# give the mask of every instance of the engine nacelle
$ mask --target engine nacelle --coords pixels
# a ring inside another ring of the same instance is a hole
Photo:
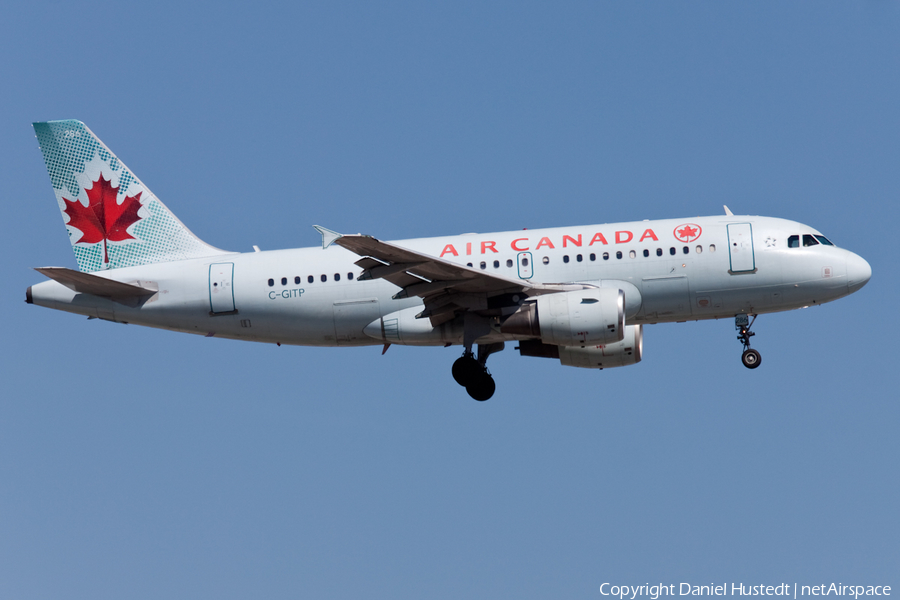
[[[537,296],[536,300],[525,303],[501,325],[500,332],[508,334],[539,338],[546,344],[562,346],[585,346],[609,344],[622,340],[625,333],[625,304],[623,290],[611,288],[595,288]]]
[[[623,340],[611,344],[585,347],[570,347],[544,344],[539,340],[525,340],[520,342],[519,348],[521,356],[532,356],[550,358],[558,358],[562,365],[584,368],[593,368],[600,369],[627,366],[640,362],[642,358],[642,325],[630,325],[625,328],[625,335]]]

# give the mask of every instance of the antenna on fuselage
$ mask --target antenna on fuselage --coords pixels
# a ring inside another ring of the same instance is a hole
[[[731,210],[726,206],[728,205],[723,205],[723,207],[727,216],[733,216],[733,214]]]

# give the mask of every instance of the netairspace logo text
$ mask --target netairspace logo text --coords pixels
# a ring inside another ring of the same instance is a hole
[[[806,585],[783,583],[776,585],[759,585],[739,583],[731,583],[694,585],[690,583],[669,584],[619,585],[606,582],[600,586],[600,594],[604,596],[613,596],[623,600],[635,600],[639,597],[647,597],[651,600],[657,600],[662,596],[779,596],[796,598],[806,596],[843,596],[857,599],[862,596],[891,596],[891,587],[882,585],[845,585],[841,583]]]

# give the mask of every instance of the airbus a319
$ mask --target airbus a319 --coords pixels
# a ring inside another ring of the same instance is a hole
[[[761,354],[751,346],[751,327],[757,315],[822,304],[850,294],[864,286],[872,274],[868,263],[806,224],[777,218],[733,215],[726,206],[724,215],[388,241],[361,234],[343,235],[316,225],[322,236],[322,247],[240,253],[217,249],[200,240],[80,121],[35,122],[34,127],[79,268],[47,267],[36,269],[50,279],[27,288],[26,302],[109,321],[246,341],[313,346],[462,346],[462,355],[452,365],[452,376],[475,400],[488,400],[496,389],[486,365],[488,357],[513,341],[521,355],[554,359],[567,366],[596,369],[629,366],[642,361],[644,324],[734,318],[745,366],[752,369],[761,365]]]

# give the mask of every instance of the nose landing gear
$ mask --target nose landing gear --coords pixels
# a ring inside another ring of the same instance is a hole
[[[739,332],[737,339],[743,344],[744,348],[741,359],[744,366],[750,369],[756,369],[761,363],[761,354],[756,350],[750,348],[750,338],[756,334],[750,330],[758,315],[752,315],[752,321],[747,314],[735,315],[735,327]]]
[[[452,374],[455,381],[466,389],[469,395],[477,401],[485,401],[492,397],[496,388],[494,380],[486,366],[487,357],[491,354],[503,350],[504,342],[490,344],[478,344],[478,357],[476,358],[470,347],[465,350],[462,356],[455,361],[452,368]]]

